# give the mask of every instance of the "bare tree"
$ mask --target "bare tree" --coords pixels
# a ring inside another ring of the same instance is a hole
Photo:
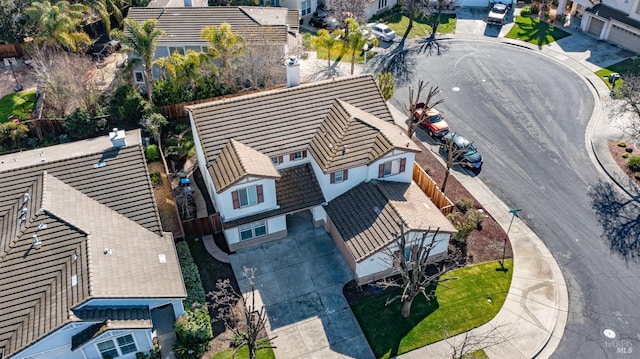
[[[341,23],[348,17],[354,18],[360,23],[366,22],[365,11],[368,4],[367,0],[324,0],[324,2],[331,13],[337,20]]]
[[[415,18],[422,16],[428,16],[429,14],[428,7],[424,6],[427,4],[428,0],[401,0],[402,11],[408,16],[409,22],[406,30],[403,36],[402,41],[404,42],[412,28]]]
[[[637,186],[629,180],[629,185],[624,188],[633,188],[637,191],[627,193],[623,193],[616,188],[612,183],[601,181],[597,183],[589,190],[588,194],[591,200],[591,204],[597,218],[603,229],[602,238],[609,243],[611,250],[618,253],[626,260],[638,260],[640,257],[640,191],[637,190]]]
[[[427,111],[444,102],[444,100],[442,99],[435,100],[436,95],[442,92],[438,86],[431,86],[427,92],[424,101],[419,100],[423,93],[429,85],[429,82],[425,82],[420,79],[416,90],[410,86],[408,90],[409,92],[409,103],[407,107],[408,111],[407,132],[409,137],[413,136],[417,130],[418,126],[427,120]],[[417,106],[421,101],[424,104],[420,115],[417,119],[414,116]]]
[[[481,331],[481,329],[475,329],[468,331],[461,335],[457,336],[450,336],[448,330],[444,329],[445,340],[452,350],[451,355],[451,359],[460,359],[473,357],[473,353],[478,351],[487,349],[501,344],[514,337],[512,331],[504,332],[504,325],[500,326],[491,326],[487,331]]]
[[[441,275],[458,266],[457,257],[439,261],[430,255],[432,250],[445,240],[439,238],[439,228],[433,232],[429,230],[417,232],[407,232],[402,222],[398,223],[400,232],[393,248],[387,248],[387,254],[383,261],[393,270],[393,274],[398,276],[398,279],[384,279],[378,284],[384,288],[396,287],[401,289],[401,293],[395,297],[387,299],[386,305],[399,299],[402,303],[401,312],[401,317],[407,319],[410,315],[413,302],[417,296],[422,295],[428,300],[433,299],[434,285],[451,279],[440,280]]]
[[[245,85],[253,89],[268,88],[285,81],[285,70],[283,66],[285,55],[282,47],[268,42],[269,36],[265,35],[262,40],[253,42],[246,48],[243,56],[239,58],[238,71],[235,73],[243,74]]]
[[[435,7],[429,6],[428,13],[432,15],[431,34],[423,40],[421,45],[420,52],[425,53],[429,55],[433,54],[434,48],[439,56],[447,48],[442,46],[436,37],[437,29],[439,27],[443,11],[445,8],[449,8],[455,4],[455,0],[437,0],[435,3]],[[434,3],[433,2],[429,2],[430,5]]]
[[[262,303],[257,302],[255,292],[256,287],[254,282],[255,276],[255,268],[250,268],[244,267],[243,275],[249,282],[250,290],[243,294],[235,290],[231,284],[229,279],[219,280],[216,284],[216,290],[209,294],[213,300],[213,307],[218,310],[218,318],[224,321],[225,325],[240,341],[239,345],[234,353],[234,358],[237,350],[244,346],[248,347],[249,355],[250,359],[256,359],[256,350],[267,348],[276,348],[273,346],[258,342],[259,338],[264,336],[267,321],[267,317],[265,309]],[[239,301],[241,308],[236,308]],[[275,339],[275,337],[268,339],[271,340]]]
[[[634,113],[633,119],[627,123],[627,125],[624,131],[635,139],[640,139],[640,74],[628,73],[624,75],[623,74],[624,82],[620,88],[620,93],[622,94],[622,98],[624,102],[624,110],[627,111],[629,110]],[[638,61],[638,66],[640,66],[640,60],[635,60]]]
[[[457,134],[451,133],[442,138],[443,142],[441,147],[446,153],[446,171],[445,175],[441,189],[442,193],[445,193],[446,187],[450,174],[451,168],[455,165],[461,165],[465,164],[464,157],[464,153],[473,147],[473,142],[469,142],[462,146],[458,146],[455,140]]]

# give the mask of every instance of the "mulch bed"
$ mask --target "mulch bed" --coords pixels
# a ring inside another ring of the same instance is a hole
[[[148,163],[148,172],[151,174],[155,172],[159,173],[160,177],[160,183],[154,184],[153,189],[154,195],[160,218],[163,230],[174,233],[174,235],[182,233],[180,221],[175,209],[173,196],[171,190],[171,184],[165,172],[164,167],[161,162],[158,161],[154,162]]]
[[[635,177],[635,173],[628,168],[627,164],[628,158],[624,158],[623,154],[627,153],[624,147],[618,146],[618,141],[608,140],[608,147],[612,157],[625,174],[631,178],[636,184],[640,185],[640,179]],[[633,156],[640,156],[640,144],[637,144],[627,141],[627,148],[631,148],[634,150],[628,155]]]

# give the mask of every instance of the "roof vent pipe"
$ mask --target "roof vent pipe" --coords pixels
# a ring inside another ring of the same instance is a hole
[[[125,130],[120,130],[117,128],[113,128],[113,131],[109,133],[109,138],[112,143],[113,148],[120,148],[126,146],[126,139]]]
[[[285,61],[286,70],[287,84],[288,87],[292,87],[300,85],[300,64],[295,56],[291,56],[288,60]]]

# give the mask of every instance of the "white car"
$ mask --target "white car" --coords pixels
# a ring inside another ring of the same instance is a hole
[[[396,34],[394,30],[393,30],[388,26],[387,25],[378,23],[379,24],[374,24],[371,28],[372,34],[379,39],[385,41],[393,41],[396,36]]]

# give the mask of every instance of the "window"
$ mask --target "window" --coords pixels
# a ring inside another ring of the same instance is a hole
[[[266,221],[259,221],[251,224],[240,226],[240,235],[242,241],[247,240],[258,237],[264,236],[267,234]]]
[[[275,165],[283,163],[283,156],[278,156],[276,157],[272,157],[271,159],[273,164]]]
[[[236,209],[245,207],[255,205],[264,201],[263,194],[263,186],[261,185],[254,186],[245,188],[232,192],[233,209]]]
[[[304,151],[300,151],[296,152],[290,154],[289,159],[290,161],[299,160],[307,157],[307,152],[305,149]]]
[[[134,74],[134,79],[136,83],[144,83],[144,76],[142,71],[135,71]]]
[[[330,174],[330,183],[341,183],[347,180],[348,178],[348,170],[344,170],[342,171],[338,171]]]
[[[138,351],[136,344],[132,335],[130,334],[124,336],[113,339],[110,339],[96,344],[100,353],[103,358],[107,358],[109,357],[114,358],[131,353]]]
[[[397,159],[385,162],[379,165],[379,169],[378,178],[382,178],[404,172],[406,165],[406,161],[405,157],[400,159]]]
[[[168,47],[169,51],[170,56],[171,55],[176,52],[177,52],[181,55],[185,55],[185,52],[184,47]]]
[[[311,14],[311,0],[309,0],[301,2],[301,16],[305,16],[306,15]]]
[[[387,6],[387,0],[378,0],[378,9],[381,9]]]

